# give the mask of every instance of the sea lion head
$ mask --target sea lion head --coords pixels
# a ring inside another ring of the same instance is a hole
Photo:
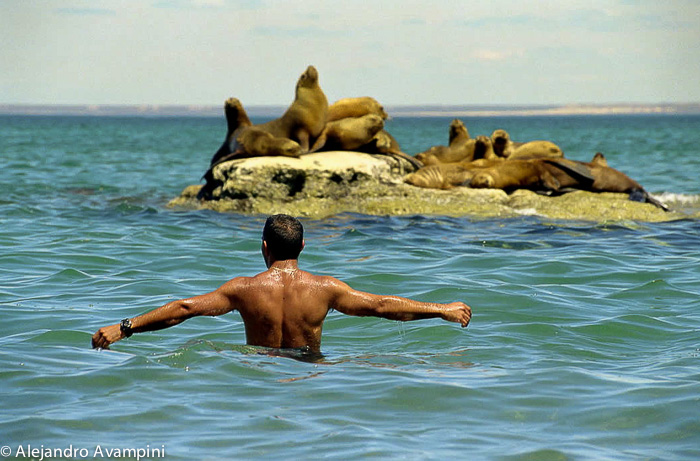
[[[312,87],[318,84],[319,75],[317,70],[313,65],[309,65],[306,70],[300,77],[297,83],[297,88],[303,87],[308,88]]]
[[[482,135],[477,137],[475,141],[474,148],[473,160],[483,159],[487,157],[492,157],[494,154],[488,155],[491,150],[492,152],[492,142],[490,138]]]
[[[370,114],[363,117],[364,122],[368,131],[368,132],[372,133],[372,137],[373,136],[380,132],[384,127],[384,120],[380,115]]]
[[[469,138],[469,134],[467,129],[465,125],[462,121],[458,119],[454,119],[450,124],[449,133],[449,139],[451,140],[459,136],[466,136],[466,138]]]
[[[416,154],[415,158],[421,162],[426,166],[441,163],[438,159],[438,155],[446,148],[443,146],[434,146],[423,152]]]
[[[594,165],[607,167],[609,166],[605,157],[601,152],[597,152],[594,156],[590,163],[594,164]]]
[[[293,157],[299,157],[302,151],[301,146],[296,142],[290,139],[284,138],[276,138],[276,144],[275,149],[278,153],[278,155]]]
[[[495,181],[491,174],[484,172],[480,172],[475,174],[468,185],[473,188],[494,188],[495,184]]]
[[[493,145],[494,151],[500,156],[506,156],[510,153],[505,150],[506,147],[510,141],[510,136],[505,130],[501,129],[496,129],[492,134],[490,139]]]

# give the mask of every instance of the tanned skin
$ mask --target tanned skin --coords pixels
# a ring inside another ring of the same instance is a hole
[[[421,302],[396,296],[377,295],[355,290],[334,277],[314,275],[298,268],[298,259],[276,259],[266,241],[262,241],[262,253],[268,269],[252,277],[236,277],[211,293],[171,302],[149,312],[131,319],[133,332],[138,333],[168,328],[196,316],[218,316],[236,310],[240,313],[245,325],[247,344],[272,348],[306,348],[314,352],[320,352],[322,328],[326,316],[331,309],[353,316],[372,316],[401,321],[437,318],[467,326],[471,318],[471,308],[462,302],[444,304]],[[117,324],[100,328],[92,338],[92,347],[106,349],[111,344],[126,337]]]

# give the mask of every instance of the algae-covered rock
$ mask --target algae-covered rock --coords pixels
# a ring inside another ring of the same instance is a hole
[[[634,220],[651,222],[687,218],[687,214],[665,212],[651,204],[629,201],[627,194],[575,192],[555,197],[544,196],[525,190],[519,190],[510,195],[501,190],[458,187],[448,190],[441,190],[420,188],[404,183],[402,178],[413,169],[407,161],[389,156],[342,151],[308,154],[299,158],[275,157],[260,157],[229,161],[216,166],[212,173],[215,182],[211,200],[199,201],[196,196],[202,186],[189,186],[176,198],[169,203],[170,207],[204,208],[222,211],[255,214],[287,213],[292,215],[319,218],[347,212],[375,215],[432,215],[490,217],[505,217],[523,215],[536,215],[556,219],[602,221]]]

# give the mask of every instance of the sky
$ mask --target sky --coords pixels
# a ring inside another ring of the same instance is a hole
[[[536,105],[648,103],[700,103],[700,1],[694,0],[514,0],[464,1],[364,0],[288,1],[280,0],[0,0],[0,104],[174,105],[217,106],[233,95],[247,105],[288,105],[294,98],[295,82],[309,64],[319,70],[321,85],[330,102],[344,97],[373,96],[385,105]]]

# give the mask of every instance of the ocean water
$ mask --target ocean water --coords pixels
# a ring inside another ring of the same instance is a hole
[[[226,124],[222,118],[54,117],[0,116],[0,454],[9,459],[46,456],[44,450],[60,450],[75,459],[131,458],[188,460],[267,459],[698,459],[700,451],[700,221],[689,219],[653,224],[637,222],[603,223],[558,221],[532,216],[500,220],[430,216],[378,217],[347,214],[321,220],[304,220],[307,243],[299,264],[307,270],[337,277],[358,289],[437,302],[464,301],[474,309],[468,329],[436,320],[403,323],[329,313],[324,329],[322,362],[272,356],[246,345],[240,315],[192,319],[174,328],[132,336],[104,352],[90,349],[90,336],[99,328],[177,299],[213,290],[231,277],[263,271],[259,237],[265,217],[170,209],[164,205],[186,186],[197,182],[223,138]],[[676,206],[697,208],[700,195],[700,116],[584,116],[463,119],[474,136],[505,127],[516,140],[549,139],[560,144],[569,158],[586,161],[597,151],[605,152],[609,162]],[[395,118],[387,126],[409,154],[446,142],[449,118]]]

